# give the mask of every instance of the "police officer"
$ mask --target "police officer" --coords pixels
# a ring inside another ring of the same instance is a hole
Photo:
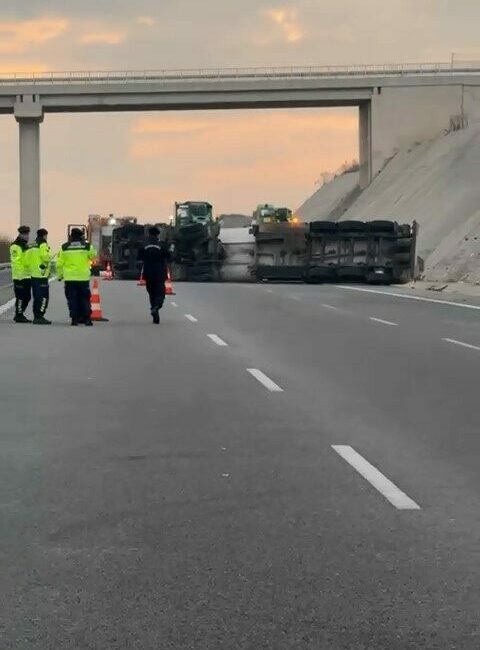
[[[160,320],[159,311],[162,307],[165,299],[165,282],[167,278],[167,263],[171,257],[167,245],[159,241],[160,230],[155,226],[149,228],[148,232],[149,236],[145,246],[139,252],[139,258],[143,263],[143,274],[146,284],[146,289],[149,295],[151,313],[154,324],[159,324]]]
[[[57,257],[57,278],[65,281],[65,292],[70,314],[72,327],[84,322],[85,326],[92,326],[90,298],[91,298],[90,287],[91,265],[97,254],[96,250],[90,243],[85,241],[81,229],[73,228],[68,242],[63,245]]]
[[[33,324],[42,325],[48,325],[52,323],[44,317],[49,303],[49,280],[52,258],[51,250],[47,242],[48,231],[44,229],[37,230],[37,237],[34,244],[30,247],[26,254],[27,262],[31,275],[31,279],[33,299],[33,309],[34,317]]]
[[[30,230],[29,226],[20,226],[18,229],[18,235],[16,239],[10,247],[10,257],[12,277],[14,286],[15,302],[15,314],[14,321],[17,323],[30,323],[31,321],[25,317],[25,311],[31,299],[31,280],[30,271],[28,265],[27,255]]]

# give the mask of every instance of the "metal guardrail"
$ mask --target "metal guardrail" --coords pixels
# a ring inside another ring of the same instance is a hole
[[[7,270],[11,268],[11,264],[9,263],[0,263],[0,271],[3,270]]]
[[[146,81],[193,80],[210,79],[241,79],[314,78],[325,78],[364,77],[378,75],[386,76],[452,74],[480,74],[480,61],[457,61],[451,62],[405,63],[362,65],[275,67],[196,69],[164,69],[113,71],[64,71],[28,73],[1,73],[0,78],[0,85],[24,83],[68,83],[77,84],[114,82],[123,83],[138,83]]]

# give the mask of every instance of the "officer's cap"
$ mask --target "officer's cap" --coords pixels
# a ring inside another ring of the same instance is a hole
[[[28,226],[20,226],[18,229],[18,233],[21,234],[29,234],[30,232],[30,227]]]
[[[148,231],[150,236],[157,236],[161,233],[158,227],[154,226],[151,227],[150,227]]]
[[[48,231],[46,229],[42,228],[37,231],[37,236],[40,237],[46,237],[48,235]]]

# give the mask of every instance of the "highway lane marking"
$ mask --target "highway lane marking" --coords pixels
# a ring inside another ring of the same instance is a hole
[[[195,323],[198,322],[198,318],[197,320],[193,315],[189,314],[185,314],[185,317],[190,321]]]
[[[15,299],[11,299],[2,305],[0,305],[0,315],[3,314],[13,307],[14,307],[15,303]]]
[[[393,322],[389,321],[374,317],[369,317],[369,318],[371,321],[387,325],[392,326],[398,326],[398,324]]]
[[[289,298],[293,300],[300,301],[301,299],[301,298],[295,295],[289,295]]]
[[[207,334],[208,338],[212,340],[216,345],[221,346],[228,346],[228,345],[225,341],[215,334]]]
[[[450,343],[470,349],[474,349],[475,350],[480,351],[480,347],[460,341],[453,339],[447,338],[443,338],[442,340]]]
[[[266,375],[258,369],[252,368],[247,368],[247,372],[248,372],[271,392],[283,392],[283,389],[274,382]]]
[[[176,302],[172,301],[170,304],[174,307],[178,307],[178,304]]]
[[[264,290],[268,293],[271,293],[272,295],[273,291],[272,289],[266,289]]]
[[[375,467],[364,458],[349,445],[332,445],[333,449],[379,492],[395,507],[400,510],[419,510],[420,506],[402,491]]]
[[[353,291],[357,291],[388,296],[406,299],[440,304],[474,310],[480,311],[480,305],[476,305],[461,303],[450,301],[410,295],[392,292],[350,286],[342,285],[333,285],[337,288],[349,290]]]
[[[322,304],[321,306],[328,309],[333,310],[338,310],[338,308],[334,306],[327,304]]]

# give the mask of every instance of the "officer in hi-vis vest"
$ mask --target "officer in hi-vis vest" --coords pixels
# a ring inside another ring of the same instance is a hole
[[[49,303],[49,280],[51,269],[52,256],[50,248],[47,241],[48,231],[44,229],[37,230],[37,237],[34,244],[29,248],[26,254],[27,264],[31,275],[31,279],[33,299],[33,309],[34,317],[33,324],[42,325],[48,325],[52,323],[44,317]]]
[[[12,279],[14,287],[15,301],[15,314],[14,321],[17,323],[30,323],[31,321],[25,317],[25,311],[31,299],[31,280],[30,271],[27,264],[27,255],[30,230],[29,226],[20,226],[18,229],[18,235],[14,242],[10,245],[10,256]]]

